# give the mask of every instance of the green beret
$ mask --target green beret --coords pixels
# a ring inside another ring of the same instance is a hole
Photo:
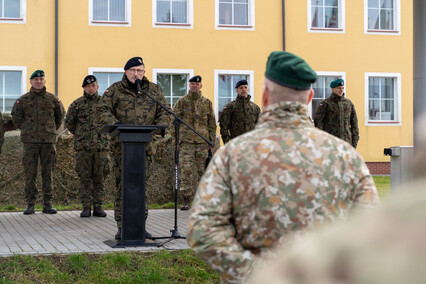
[[[306,90],[310,89],[312,84],[316,82],[317,76],[316,72],[308,65],[306,61],[299,57],[295,55],[288,52],[282,51],[275,51],[270,54],[268,59],[265,73],[265,77],[270,80],[280,85],[288,87],[293,89],[300,90]]]
[[[36,77],[45,77],[45,74],[43,70],[37,70],[35,71],[34,71],[30,77],[30,79],[32,79]]]
[[[333,88],[340,86],[344,86],[344,80],[342,79],[338,79],[336,80],[335,80],[330,83],[330,87]]]

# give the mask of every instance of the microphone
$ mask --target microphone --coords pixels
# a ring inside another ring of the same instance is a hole
[[[136,79],[135,82],[135,83],[137,87],[137,91],[138,93],[142,93],[141,84],[142,86],[142,81],[140,79]]]

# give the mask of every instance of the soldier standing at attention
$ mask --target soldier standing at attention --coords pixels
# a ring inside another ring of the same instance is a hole
[[[144,76],[146,71],[145,66],[141,57],[133,57],[127,61],[124,67],[125,73],[121,81],[114,83],[106,90],[101,99],[100,105],[101,113],[101,119],[104,124],[112,124],[119,122],[130,125],[169,125],[170,121],[170,115],[146,95],[138,94],[136,82],[137,79],[142,80],[141,89],[166,106],[168,106],[167,102],[159,86],[151,82]],[[114,208],[115,218],[117,222],[118,231],[114,238],[121,239],[121,206],[122,196],[121,173],[122,165],[121,161],[122,157],[122,145],[117,136],[113,141],[112,148],[113,146],[114,170],[117,190]],[[150,164],[154,150],[148,142],[146,150],[146,177],[148,181]],[[145,238],[152,238],[151,234],[145,232]],[[148,210],[146,206],[146,218],[148,215]],[[147,183],[147,191],[150,187]]]
[[[23,143],[23,166],[25,174],[25,198],[28,205],[23,214],[35,214],[34,206],[37,192],[36,183],[38,161],[40,158],[41,167],[43,200],[44,203],[42,213],[53,214],[57,213],[56,209],[52,207],[53,188],[52,187],[54,166],[56,161],[56,132],[62,124],[65,112],[61,101],[54,95],[46,91],[46,83],[44,70],[36,70],[30,77],[30,81],[31,87],[29,92],[23,95],[15,102],[11,113],[14,124],[21,130],[21,140]]]
[[[77,99],[70,105],[65,122],[68,129],[74,136],[74,148],[76,152],[76,171],[80,178],[80,189],[79,193],[83,208],[80,217],[91,217],[91,204],[93,204],[93,216],[100,217],[105,217],[108,215],[102,209],[102,205],[105,193],[104,188],[104,183],[109,171],[109,141],[105,135],[100,135],[99,132],[103,125],[100,120],[97,106],[100,100],[98,93],[99,88],[96,77],[92,75],[89,75],[84,78],[82,86],[84,90],[83,96]]]
[[[238,95],[236,99],[225,106],[219,119],[221,136],[224,143],[227,143],[229,140],[254,129],[260,114],[260,108],[255,103],[251,102],[249,93],[248,82],[245,80],[239,80],[235,87]]]
[[[338,79],[330,83],[330,85],[332,92],[331,96],[321,102],[314,116],[314,120],[315,126],[335,136],[344,140],[356,148],[359,140],[359,133],[357,115],[353,103],[345,97],[344,90],[344,80]]]
[[[254,130],[230,141],[216,152],[199,184],[189,221],[188,243],[194,251],[219,273],[223,282],[243,282],[250,272],[257,258],[270,252],[272,248],[281,243],[288,243],[300,232],[314,228],[326,222],[345,218],[357,207],[374,207],[378,202],[377,191],[373,180],[363,159],[351,145],[313,126],[307,112],[307,105],[314,95],[310,85],[316,81],[316,72],[301,58],[290,53],[282,51],[274,51],[268,58],[262,95],[262,106],[263,112]]]
[[[180,189],[183,195],[183,205],[180,210],[189,210],[192,199],[199,181],[204,172],[205,166],[205,161],[208,155],[209,145],[201,138],[183,125],[180,129],[179,147],[180,153]],[[204,137],[213,143],[214,148],[216,132],[216,125],[215,116],[212,103],[210,100],[203,96],[201,91],[202,85],[202,78],[199,76],[195,76],[189,79],[189,92],[177,101],[174,107],[175,114]]]
[[[0,155],[2,151],[2,147],[4,140],[4,131],[5,133],[4,126],[4,121],[3,116],[1,112],[0,110]]]

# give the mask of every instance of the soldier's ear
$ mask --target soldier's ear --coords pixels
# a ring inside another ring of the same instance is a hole
[[[311,87],[310,91],[307,104],[309,104],[311,101],[314,95],[314,91]]]
[[[266,109],[269,105],[270,98],[269,97],[269,90],[267,86],[265,85],[263,85],[262,96],[262,109]]]

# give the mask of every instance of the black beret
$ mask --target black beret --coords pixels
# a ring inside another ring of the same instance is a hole
[[[82,85],[83,88],[87,85],[97,81],[96,77],[92,75],[87,75],[84,79]]]
[[[330,87],[333,88],[340,86],[344,86],[344,80],[342,79],[338,79],[336,80],[335,80],[330,83]]]
[[[143,60],[141,57],[134,57],[130,59],[129,59],[124,67],[124,70],[127,70],[135,66],[139,66],[144,65]]]
[[[202,81],[202,77],[198,75],[194,76],[188,80],[190,81],[188,82],[200,82]]]
[[[35,71],[34,71],[30,77],[30,79],[32,79],[36,77],[45,77],[45,74],[43,70],[37,70]]]
[[[311,84],[315,83],[317,76],[316,72],[310,67],[306,61],[299,57],[295,55],[288,52],[282,51],[275,51],[270,54],[268,59],[265,73],[265,77],[274,82],[280,85],[288,87],[293,89],[300,90],[308,90],[311,88]]]
[[[235,88],[237,88],[242,85],[248,85],[248,84],[247,80],[243,79],[243,80],[238,81],[236,84]]]

